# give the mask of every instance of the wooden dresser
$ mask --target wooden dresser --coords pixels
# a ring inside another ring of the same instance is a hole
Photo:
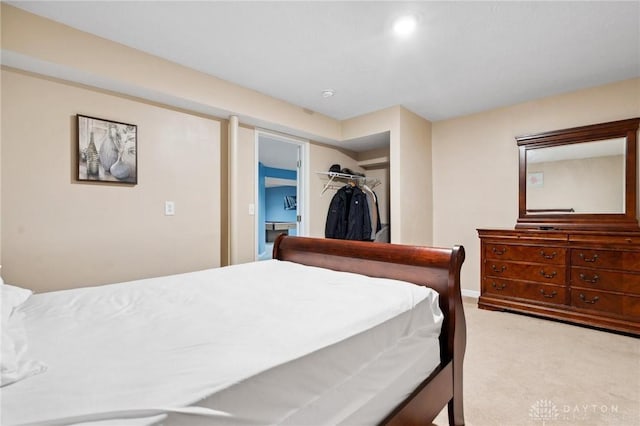
[[[530,229],[500,230],[495,229],[478,229],[481,242],[481,294],[478,304],[480,308],[520,312],[613,330],[640,335],[640,232],[584,231],[549,231]]]

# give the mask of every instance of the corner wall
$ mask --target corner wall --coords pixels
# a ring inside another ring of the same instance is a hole
[[[431,123],[401,106],[397,106],[350,119],[342,123],[342,138],[347,140],[384,132],[390,132],[389,161],[389,176],[383,176],[389,184],[389,218],[392,243],[424,245],[431,245],[433,240],[432,211],[432,185]]]
[[[398,242],[404,244],[427,245],[433,245],[433,207],[432,192],[433,188],[432,167],[431,123],[404,108],[399,108],[399,134],[396,140],[392,138],[391,155],[398,159],[391,162],[391,198],[392,202],[391,209],[392,221],[391,228],[392,242]]]

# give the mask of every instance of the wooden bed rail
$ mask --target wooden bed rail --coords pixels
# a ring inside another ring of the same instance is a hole
[[[282,234],[274,242],[273,258],[307,265],[348,272],[352,272],[374,277],[402,280],[435,289],[439,295],[439,304],[444,316],[440,338],[441,364],[429,377],[425,379],[411,395],[385,418],[381,424],[409,425],[418,424],[428,425],[447,404],[450,425],[464,425],[463,404],[462,367],[466,344],[466,325],[460,288],[460,272],[465,256],[464,248],[458,245],[450,249],[371,242],[287,236]]]

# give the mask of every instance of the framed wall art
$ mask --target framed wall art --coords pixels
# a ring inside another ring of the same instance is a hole
[[[543,187],[544,185],[544,173],[542,172],[531,172],[527,174],[527,183],[528,187]]]
[[[78,180],[116,183],[137,184],[137,129],[136,125],[77,114],[78,154]]]

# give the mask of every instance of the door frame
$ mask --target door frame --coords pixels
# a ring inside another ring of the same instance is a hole
[[[309,141],[291,136],[264,129],[255,128],[255,154],[254,213],[254,259],[259,260],[259,241],[262,236],[259,235],[259,173],[260,151],[260,137],[264,136],[297,146],[299,150],[299,166],[297,172],[297,214],[301,219],[297,224],[297,235],[302,236],[309,236],[309,192],[308,188],[309,176],[308,163],[309,165]]]

